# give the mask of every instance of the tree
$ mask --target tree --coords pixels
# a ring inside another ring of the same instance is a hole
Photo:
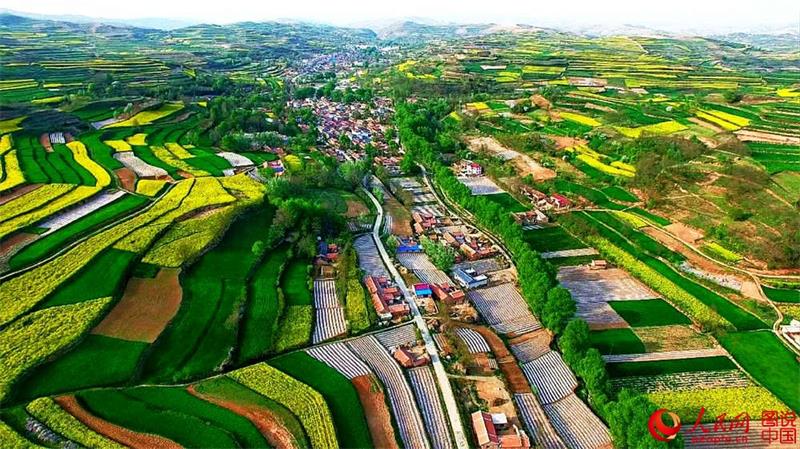
[[[452,267],[455,261],[456,253],[452,247],[433,242],[427,237],[423,236],[421,239],[421,244],[424,251],[430,258],[432,263],[439,269],[443,271],[449,271]]]
[[[654,448],[658,449],[683,447],[683,438],[679,433],[677,438],[668,443],[657,441],[650,434],[647,425],[650,415],[658,408],[645,397],[624,388],[619,395],[617,401],[610,404],[606,409],[607,419],[615,447],[631,449],[649,449]]]
[[[251,248],[251,253],[257,257],[258,258],[260,258],[264,254],[266,250],[266,246],[263,240],[258,240],[253,243],[253,244]]]
[[[572,319],[565,327],[564,331],[558,340],[558,345],[561,350],[567,364],[571,366],[576,366],[580,360],[584,355],[586,350],[589,346],[589,331],[588,324],[583,319]]]
[[[368,168],[365,161],[350,161],[343,164],[339,167],[339,172],[342,178],[345,182],[350,190],[354,191],[361,185],[364,178],[368,172]]]
[[[557,287],[547,291],[547,299],[541,314],[542,324],[556,334],[560,334],[564,329],[569,319],[573,317],[576,311],[576,305],[569,291],[562,287]]]

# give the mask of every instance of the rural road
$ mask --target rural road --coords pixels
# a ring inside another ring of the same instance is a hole
[[[415,323],[420,331],[428,353],[430,356],[436,377],[445,405],[451,430],[455,438],[456,447],[460,449],[468,449],[469,445],[461,421],[457,405],[447,374],[439,357],[437,349],[412,293],[408,289],[402,277],[393,263],[380,238],[380,231],[384,213],[382,206],[369,190],[364,189],[379,213],[373,226],[372,236],[386,266],[405,297],[411,309]]]

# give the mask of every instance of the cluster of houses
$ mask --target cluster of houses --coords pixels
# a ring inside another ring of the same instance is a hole
[[[369,143],[380,152],[388,152],[388,145],[384,135],[388,126],[384,124],[393,111],[390,100],[381,98],[374,99],[371,105],[366,103],[357,102],[349,103],[335,102],[323,97],[298,100],[292,100],[289,105],[294,108],[306,108],[311,109],[317,118],[317,124],[318,138],[320,142],[320,151],[341,161],[362,159],[365,155],[363,150]],[[342,148],[341,136],[346,136],[352,144],[352,148]]]
[[[543,210],[549,210],[562,211],[567,210],[572,206],[572,202],[567,198],[557,193],[549,195],[525,185],[520,187],[520,192],[527,197],[536,208]]]
[[[376,311],[380,319],[386,321],[391,320],[402,319],[410,314],[410,307],[405,300],[401,291],[398,286],[391,281],[385,276],[368,276],[364,277],[364,283],[370,295],[371,300]]]
[[[400,165],[402,158],[398,156],[376,156],[374,159],[374,164],[377,166],[382,166],[390,176],[399,176],[402,172]]]

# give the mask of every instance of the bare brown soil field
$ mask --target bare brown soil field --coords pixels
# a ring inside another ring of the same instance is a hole
[[[514,165],[520,178],[531,174],[535,181],[542,181],[554,178],[556,174],[553,170],[543,167],[535,160],[526,154],[507,148],[491,137],[471,138],[468,142],[470,148],[474,151],[479,151],[484,149],[488,152],[498,156],[505,160],[510,160]]]
[[[538,107],[543,109],[548,110],[552,107],[552,105],[549,100],[548,100],[544,97],[542,95],[536,94],[531,96],[531,100],[533,104],[534,104]]]
[[[185,171],[181,170],[177,170],[177,174],[184,178],[191,178],[195,177],[194,175]]]
[[[52,152],[53,150],[52,145],[49,138],[49,134],[48,133],[44,133],[40,135],[39,140],[40,144],[44,147],[47,152]]]
[[[400,203],[395,197],[386,197],[386,207],[390,216],[392,217],[391,230],[392,234],[402,236],[412,236],[411,219],[411,215]]]
[[[204,393],[197,392],[194,385],[190,385],[186,390],[191,394],[201,399],[219,406],[239,415],[249,420],[259,431],[263,435],[270,445],[278,449],[293,449],[297,447],[297,443],[294,437],[291,433],[280,421],[271,410],[256,405],[238,402],[227,398]]]
[[[747,130],[740,130],[735,132],[736,136],[742,141],[750,141],[785,144],[800,144],[800,138],[796,137],[757,131]]]
[[[136,432],[109,422],[93,415],[83,408],[77,401],[74,396],[62,396],[55,398],[55,401],[65,410],[88,427],[96,432],[133,449],[151,449],[155,448],[164,449],[182,449],[182,446],[171,440],[155,435]]]
[[[721,133],[725,131],[721,128],[713,124],[700,119],[696,117],[692,117],[688,119],[688,120],[696,124],[706,128],[715,132],[716,133]]]
[[[369,214],[370,211],[364,203],[360,201],[348,199],[346,200],[347,210],[345,216],[349,218],[353,218],[358,217]]]
[[[133,193],[135,190],[136,176],[134,172],[127,168],[116,169],[114,173],[120,181],[122,188]]]
[[[38,235],[30,233],[19,232],[14,234],[0,243],[0,258],[4,256],[12,254],[17,249],[37,239]]]
[[[493,331],[486,327],[482,326],[466,326],[461,323],[456,324],[461,327],[468,327],[478,332],[483,336],[496,358],[498,365],[510,387],[512,393],[530,393],[531,389],[523,372],[517,363],[516,359],[502,340]]]
[[[162,268],[154,279],[131,278],[120,301],[103,320],[93,329],[92,333],[131,341],[154,342],[179,309],[182,297],[182,289],[178,280],[179,269]]]
[[[392,424],[391,417],[386,403],[386,399],[378,381],[370,375],[364,375],[353,378],[352,382],[356,390],[363,408],[374,447],[382,449],[399,449]]]
[[[702,231],[692,228],[680,222],[676,222],[664,227],[666,230],[675,235],[682,240],[693,244],[704,237],[704,235]]]
[[[23,195],[36,189],[42,186],[40,184],[31,184],[27,185],[21,186],[3,195],[0,195],[0,205],[1,205]]]
[[[479,380],[472,376],[469,380],[474,380],[478,396],[487,402],[490,413],[505,413],[508,419],[513,423],[519,426],[520,425],[515,407],[513,402],[501,379],[493,376],[488,376]]]

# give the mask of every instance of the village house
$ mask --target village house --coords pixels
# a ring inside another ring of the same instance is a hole
[[[483,169],[481,165],[472,161],[468,160],[463,160],[457,164],[456,169],[459,176],[474,177],[483,175]]]
[[[488,279],[484,274],[478,275],[474,269],[467,269],[455,268],[453,271],[453,276],[458,283],[465,289],[472,289],[488,285]]]
[[[456,287],[451,285],[448,283],[443,283],[439,284],[432,284],[431,288],[433,295],[436,300],[442,301],[448,304],[460,304],[464,302],[466,298],[464,292]]]
[[[490,449],[531,448],[530,440],[526,433],[515,425],[509,423],[505,414],[501,413],[490,413],[475,411],[471,416],[473,430],[475,434],[478,445],[481,449]]]
[[[405,368],[410,368],[424,366],[430,363],[430,357],[425,351],[413,351],[403,346],[396,348],[392,355],[399,364]]]
[[[364,282],[370,295],[373,305],[380,319],[386,321],[394,319],[401,319],[410,314],[410,307],[405,301],[399,288],[391,282],[384,276],[365,276]]]

